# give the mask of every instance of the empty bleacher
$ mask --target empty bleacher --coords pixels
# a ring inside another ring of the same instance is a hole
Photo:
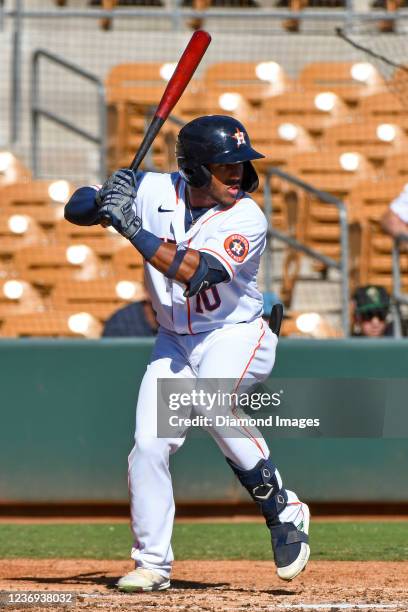
[[[264,208],[263,188],[268,180],[273,199],[272,225],[321,253],[338,260],[340,256],[340,226],[336,209],[275,177],[268,176],[268,168],[275,166],[323,191],[331,193],[346,203],[350,233],[350,278],[352,287],[368,282],[378,282],[391,289],[391,241],[382,234],[378,220],[407,181],[408,114],[403,104],[389,92],[375,67],[363,62],[316,62],[303,66],[296,78],[290,76],[277,63],[266,59],[259,62],[214,62],[196,79],[173,111],[179,122],[185,122],[200,114],[225,113],[234,115],[246,125],[254,147],[265,154],[265,159],[256,162],[261,188],[253,197]],[[1,320],[0,335],[31,336],[36,314],[39,318],[38,333],[46,335],[82,335],[77,331],[67,333],[66,317],[85,312],[90,316],[87,335],[94,337],[108,316],[119,307],[143,294],[143,263],[138,253],[117,234],[100,227],[77,227],[63,220],[63,204],[76,187],[64,181],[32,180],[30,170],[13,157],[13,173],[0,171],[0,202]],[[109,71],[106,78],[108,113],[108,171],[128,165],[142,139],[151,108],[160,97],[175,65],[156,62],[121,63]],[[174,144],[179,125],[169,120],[156,141],[144,167],[166,171],[175,167]],[[291,305],[295,286],[302,273],[303,255],[285,246],[281,251],[282,265],[281,293],[287,305]],[[4,284],[9,281],[20,283],[20,293],[5,295]],[[327,271],[322,263],[312,265],[312,272],[323,278]],[[128,283],[134,288],[122,294],[117,287],[120,282]],[[46,320],[55,316],[55,322],[46,327]],[[402,260],[402,272],[407,264]]]

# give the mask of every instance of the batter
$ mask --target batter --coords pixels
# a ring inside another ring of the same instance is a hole
[[[232,391],[241,392],[251,384],[266,379],[273,368],[278,337],[262,320],[263,302],[255,280],[266,243],[267,222],[261,210],[248,194],[258,188],[258,177],[251,160],[265,157],[252,148],[248,134],[241,123],[228,116],[214,115],[196,118],[181,129],[175,146],[179,171],[171,174],[145,173],[122,169],[114,173],[101,188],[84,187],[76,191],[64,210],[66,219],[79,225],[92,225],[107,219],[144,257],[147,288],[159,323],[159,331],[152,357],[141,384],[137,405],[135,443],[129,457],[129,485],[134,543],[131,554],[136,568],[118,581],[118,588],[123,591],[162,590],[169,588],[173,556],[171,540],[175,508],[168,459],[184,442],[185,430],[173,438],[157,437],[157,382],[158,378],[213,379],[232,379]],[[305,568],[310,552],[308,543],[309,509],[293,492],[283,487],[282,478],[272,460],[265,440],[256,428],[238,426],[226,431],[209,425],[208,429],[234,473],[260,508],[270,532],[277,573],[283,580],[292,580]]]

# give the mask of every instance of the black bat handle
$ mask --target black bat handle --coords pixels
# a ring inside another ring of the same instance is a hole
[[[153,142],[161,128],[165,120],[155,115],[152,120],[146,132],[140,147],[132,161],[129,168],[135,172],[137,171],[140,165],[151,146]],[[109,216],[102,215],[100,219],[100,223],[103,227],[107,227],[111,225]]]

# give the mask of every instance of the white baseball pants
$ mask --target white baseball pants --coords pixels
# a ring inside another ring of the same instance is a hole
[[[178,377],[187,378],[229,378],[239,382],[242,377],[245,381],[260,382],[267,378],[274,366],[277,337],[261,318],[249,323],[237,324],[195,335],[180,335],[161,328],[159,332],[151,360],[142,381],[137,402],[135,444],[129,456],[129,483],[132,529],[134,537],[134,544],[131,555],[137,565],[156,571],[169,578],[173,557],[171,539],[175,508],[168,457],[183,445],[185,436],[174,438],[158,438],[156,434],[157,419],[156,415],[157,379]],[[223,454],[244,470],[252,469],[260,460],[269,456],[268,447],[260,432],[254,428],[244,428],[237,437],[221,438],[218,431],[208,428]]]

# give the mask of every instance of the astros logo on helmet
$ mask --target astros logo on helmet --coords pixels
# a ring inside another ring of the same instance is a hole
[[[237,128],[235,133],[233,136],[237,141],[237,145],[239,148],[242,144],[246,144],[245,138],[245,134]]]

